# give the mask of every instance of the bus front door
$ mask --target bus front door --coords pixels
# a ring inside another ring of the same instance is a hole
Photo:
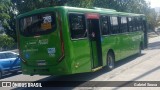
[[[100,30],[99,19],[99,15],[97,14],[89,14],[85,15],[87,16],[87,22],[88,32],[91,49],[91,55],[92,69],[94,69],[98,68],[102,66],[102,54],[101,41]]]

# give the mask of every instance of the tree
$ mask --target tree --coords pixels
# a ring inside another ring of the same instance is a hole
[[[155,28],[159,26],[160,26],[160,14],[159,13],[154,10],[156,9],[150,9],[149,13],[150,12],[151,13],[147,14],[147,16],[149,25],[152,30],[155,31]]]
[[[3,34],[4,32],[4,30],[2,26],[1,21],[0,22],[0,34]]]
[[[0,35],[0,43],[1,41],[0,46],[2,50],[6,50],[11,49],[16,45],[13,38],[9,37],[8,36],[4,34],[5,35]]]
[[[59,6],[66,5],[64,4],[68,1],[66,0],[12,0],[12,4],[13,2],[14,4],[15,5],[17,9],[19,14],[27,12],[35,9],[47,7],[54,6]]]
[[[147,6],[149,6],[146,2],[145,0],[95,0],[94,2],[94,6],[97,7],[101,7],[105,8],[114,9],[120,12],[124,12],[135,13],[145,13],[146,11],[146,9],[150,8]]]
[[[76,7],[89,8],[93,7],[94,1],[97,1],[95,0],[68,0],[67,5],[68,6]],[[100,0],[98,0],[98,1],[99,1]]]
[[[4,30],[8,36],[9,35],[11,37],[13,37],[16,41],[16,37],[15,22],[15,18],[14,11],[12,7],[12,2],[11,4],[10,0],[0,0],[0,19],[2,26],[4,29]]]

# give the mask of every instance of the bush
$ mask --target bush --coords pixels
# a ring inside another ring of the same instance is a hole
[[[0,50],[2,51],[3,50],[7,50],[14,49],[16,45],[16,44],[13,39],[14,38],[12,38],[5,34],[1,34],[0,37]]]

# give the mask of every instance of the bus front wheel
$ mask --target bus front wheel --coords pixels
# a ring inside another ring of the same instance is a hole
[[[113,53],[111,52],[110,51],[107,55],[107,67],[109,70],[113,70],[115,66],[115,58]]]

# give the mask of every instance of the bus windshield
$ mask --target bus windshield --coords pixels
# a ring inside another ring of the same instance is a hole
[[[38,35],[47,34],[55,30],[56,28],[56,19],[55,14],[48,14],[44,13],[46,14],[38,14],[27,17],[25,17],[21,19],[20,20],[20,31],[22,35],[27,36],[33,36]]]

